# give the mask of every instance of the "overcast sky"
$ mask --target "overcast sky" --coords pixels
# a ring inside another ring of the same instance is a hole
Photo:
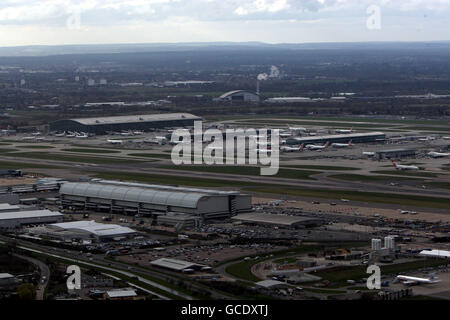
[[[0,46],[79,44],[168,42],[256,41],[275,43],[381,41],[417,41],[450,40],[449,22],[450,0],[0,0]]]

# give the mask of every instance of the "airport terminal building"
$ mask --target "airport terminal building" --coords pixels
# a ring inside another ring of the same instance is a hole
[[[144,131],[161,128],[176,127],[193,126],[195,120],[201,120],[201,118],[188,113],[170,113],[168,114],[132,115],[128,116],[101,117],[95,118],[82,118],[76,119],[60,120],[50,123],[50,131],[62,132],[66,131],[92,133],[97,134],[105,134],[108,132],[116,132],[132,130],[139,130]]]
[[[352,143],[362,143],[383,142],[386,138],[386,134],[382,132],[369,132],[365,133],[339,134],[335,135],[315,136],[292,138],[287,139],[286,143],[290,145],[313,144],[324,144],[328,142],[331,143],[348,143],[351,139]]]
[[[109,181],[98,181],[94,183],[64,183],[60,190],[61,205],[65,208],[72,207],[80,209],[116,213],[151,215],[161,215],[161,213],[181,213],[198,216],[203,219],[224,218],[243,212],[252,211],[252,196],[233,191],[223,191],[176,187]]]

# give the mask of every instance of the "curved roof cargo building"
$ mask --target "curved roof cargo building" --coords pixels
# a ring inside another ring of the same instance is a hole
[[[60,190],[61,200],[62,207],[76,206],[86,209],[145,214],[150,214],[153,212],[178,212],[190,214],[199,215],[206,219],[228,217],[237,213],[252,210],[251,196],[241,194],[237,192],[227,192],[185,188],[181,188],[139,184],[135,185],[127,185],[123,183],[114,184],[114,182],[108,183],[67,183],[63,184]]]
[[[259,102],[261,97],[257,94],[253,92],[242,90],[235,90],[223,94],[218,98],[214,99],[217,101],[235,101],[254,102]]]
[[[169,113],[167,114],[133,115],[125,116],[104,117],[71,119],[65,120],[60,120],[50,123],[50,131],[67,131],[82,132],[100,134],[105,134],[110,131],[135,130],[148,130],[156,128],[194,126],[194,121],[201,120],[201,118],[188,113]]]

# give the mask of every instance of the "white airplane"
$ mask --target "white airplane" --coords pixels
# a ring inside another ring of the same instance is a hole
[[[375,156],[375,152],[362,152],[363,155],[370,157],[374,157]]]
[[[25,141],[36,140],[36,137],[23,137],[21,140]]]
[[[442,280],[440,280],[436,277],[433,275],[432,275],[428,278],[423,278],[415,277],[400,275],[396,277],[396,280],[403,281],[402,283],[405,285],[409,285],[426,284],[434,284],[439,282]]]
[[[398,165],[395,161],[391,160],[396,170],[420,170],[420,168],[416,166],[412,165]]]
[[[302,151],[304,146],[304,144],[300,145],[297,149],[297,147],[283,147],[279,149],[283,152],[293,152]]]
[[[65,137],[70,138],[75,138],[76,136],[76,134],[72,133],[69,134]]]
[[[78,135],[75,135],[75,138],[80,139],[86,139],[90,137],[85,133],[82,133]]]
[[[41,132],[35,132],[31,134],[34,136],[40,136],[41,134]]]
[[[136,135],[141,135],[145,133],[142,131],[133,131],[133,134]]]
[[[446,140],[450,140],[450,136],[444,136],[443,139]]]
[[[55,137],[63,137],[67,134],[64,132],[63,133],[55,134]]]
[[[111,144],[123,144],[123,140],[118,140],[108,139],[107,142]]]
[[[322,146],[320,145],[308,145],[305,147],[309,150],[315,151],[316,150],[323,150],[327,148],[329,146],[329,142],[326,143],[326,144]]]
[[[353,133],[353,128],[349,129],[338,129],[334,131],[337,133],[342,134],[346,134]]]
[[[433,152],[429,152],[428,155],[434,158],[445,157],[446,157],[450,156],[450,153],[445,153]]]
[[[351,139],[348,144],[337,143],[333,143],[332,146],[332,147],[337,148],[344,148],[351,147],[353,146],[352,141]]]
[[[302,127],[292,127],[288,124],[287,123],[288,130],[292,132],[298,131],[303,132],[309,131],[306,128]]]
[[[281,138],[288,138],[292,136],[293,135],[292,132],[280,132],[279,135]]]

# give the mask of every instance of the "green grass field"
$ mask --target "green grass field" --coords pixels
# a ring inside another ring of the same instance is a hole
[[[355,128],[376,129],[387,126],[382,124],[358,123],[332,122],[321,121],[301,120],[292,121],[288,119],[286,121],[276,120],[266,120],[260,119],[262,120],[254,119],[256,120],[249,119],[245,120],[237,121],[237,122],[243,125],[259,125],[263,126],[267,125],[276,126],[287,127],[287,123],[291,124],[300,125],[306,125],[315,126],[330,127],[338,129],[353,127]],[[389,124],[388,127],[392,127],[394,125]]]
[[[148,153],[131,153],[127,155],[130,156],[137,157],[152,158],[169,159],[171,159],[171,155],[169,154]]]
[[[244,166],[216,166],[212,165],[210,166],[200,165],[196,166],[192,165],[184,165],[178,166],[172,165],[170,166],[160,166],[165,169],[178,170],[215,173],[232,174],[241,175],[256,176],[260,176],[260,167]],[[316,171],[296,170],[285,169],[281,168],[277,175],[271,177],[282,178],[294,179],[307,180],[316,180],[310,176],[321,172]]]
[[[32,149],[51,149],[56,147],[44,145],[24,145],[22,146],[18,146],[19,148]]]
[[[80,153],[88,153],[105,154],[109,154],[120,153],[120,151],[104,149],[91,149],[85,148],[87,149],[79,148],[71,148],[67,149],[62,149],[62,151]]]
[[[234,188],[249,186],[263,186],[264,184],[253,183],[249,182],[230,181],[217,179],[209,179],[186,177],[182,177],[167,175],[161,175],[137,173],[105,172],[100,172],[96,174],[95,173],[95,177],[105,179],[117,180],[134,181],[149,183],[161,184],[178,185],[190,186],[207,187],[236,187]]]
[[[290,168],[309,169],[315,170],[332,171],[357,171],[361,169],[349,167],[336,166],[332,166],[312,165],[289,165],[287,166],[283,166],[286,168]]]
[[[245,261],[241,258],[235,259],[233,260],[237,262],[226,267],[225,271],[229,274],[235,277],[243,280],[255,282],[261,280],[252,274],[251,269],[255,264],[264,261],[274,259],[278,260],[291,259],[290,255],[299,254],[303,254],[317,251],[321,249],[321,246],[311,245],[303,245],[292,248],[277,251],[273,252],[269,252],[265,253],[265,257],[261,257],[261,255],[251,255],[252,260]],[[335,245],[339,247],[340,246],[344,248],[358,247],[364,244],[360,243],[352,243],[342,244],[336,243]],[[228,262],[223,262],[220,264],[227,263]]]
[[[411,171],[393,170],[381,170],[377,171],[371,171],[371,173],[392,175],[408,177],[408,176],[425,177],[430,177],[430,178],[439,176],[438,175],[438,174],[430,172],[416,171]]]
[[[448,198],[442,198],[422,196],[415,196],[396,194],[370,192],[366,192],[343,190],[332,190],[297,188],[284,187],[280,185],[278,188],[272,187],[251,187],[245,188],[246,191],[296,196],[305,197],[313,197],[338,200],[344,198],[354,201],[365,202],[384,203],[401,205],[405,205],[434,208],[450,209],[450,202]]]
[[[350,181],[371,182],[386,182],[390,181],[407,180],[421,180],[420,178],[400,177],[395,177],[383,175],[369,175],[347,174],[338,174],[336,175],[330,175],[329,178],[332,178],[342,180]]]
[[[14,162],[4,161],[0,161],[0,168],[5,169],[58,169],[63,167],[49,165],[36,164],[30,163]]]
[[[349,266],[347,267],[339,267],[323,270],[317,271],[314,275],[321,277],[326,280],[332,282],[336,282],[342,284],[346,284],[346,280],[360,280],[368,276],[366,272],[367,266]],[[395,274],[419,269],[425,267],[435,267],[448,264],[449,262],[446,260],[438,259],[440,260],[428,260],[416,261],[398,264],[394,264],[381,266],[381,272],[383,275],[390,274]]]
[[[427,186],[429,186],[434,188],[449,189],[450,189],[450,182],[429,182],[424,184]]]
[[[42,152],[20,152],[16,153],[8,153],[4,156],[11,157],[16,157],[32,159],[51,160],[73,162],[81,163],[104,164],[115,164],[134,163],[138,163],[141,161],[126,159],[104,158],[97,157],[77,156],[70,155],[58,154],[53,153],[53,154]]]
[[[245,191],[250,192],[267,193],[279,195],[289,195],[303,197],[313,197],[337,200],[343,198],[348,199],[353,201],[383,203],[424,207],[450,209],[450,201],[446,198],[442,198],[422,196],[416,196],[412,197],[408,195],[390,194],[370,192],[365,192],[345,190],[329,190],[305,188],[297,188],[284,185],[274,185],[261,183],[245,182],[218,179],[198,178],[175,176],[138,173],[106,172],[97,172],[94,177],[115,180],[135,181],[149,183],[179,185],[205,187],[220,187],[241,188]]]

